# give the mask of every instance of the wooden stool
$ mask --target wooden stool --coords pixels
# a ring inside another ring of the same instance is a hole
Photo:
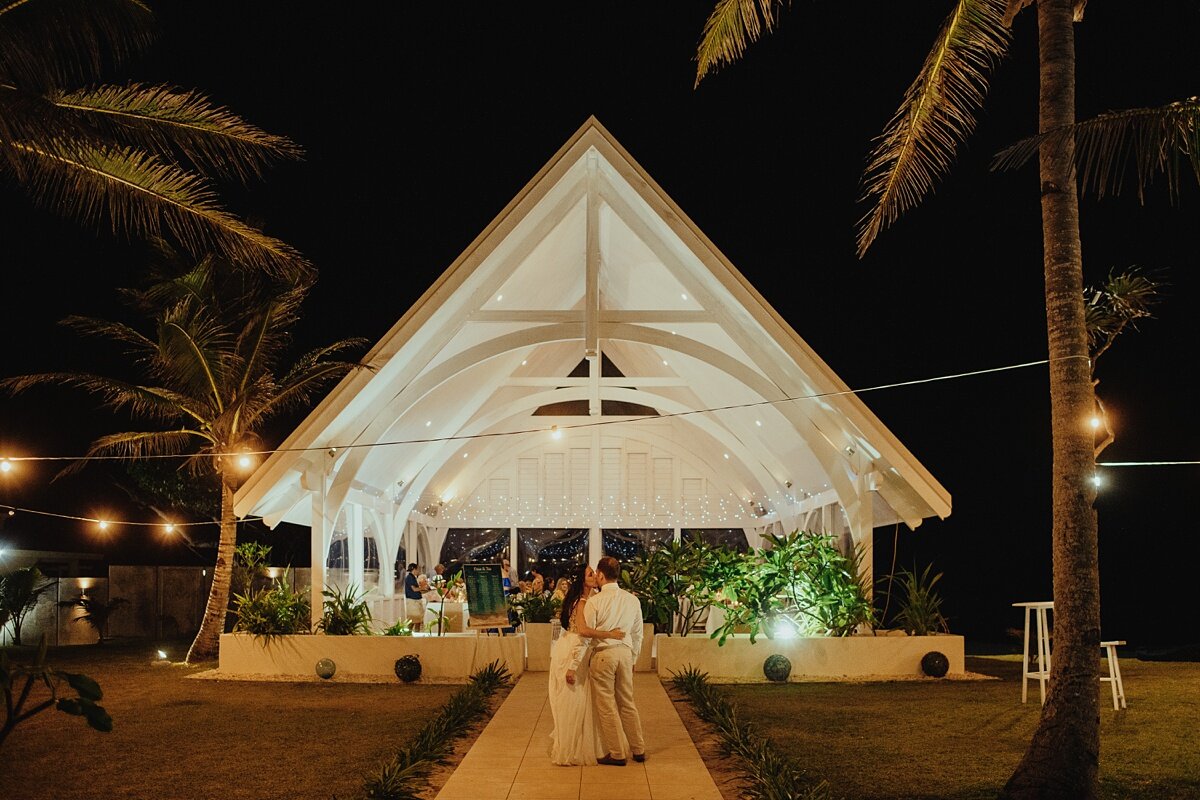
[[[1123,641],[1103,641],[1099,644],[1105,651],[1108,663],[1108,677],[1100,676],[1100,682],[1110,682],[1114,711],[1127,707],[1119,663],[1116,651],[1116,646],[1122,646],[1127,643]]]
[[[1022,686],[1022,703],[1027,702],[1027,693],[1028,681],[1035,679],[1039,681],[1042,705],[1044,705],[1046,686],[1050,676],[1051,661],[1050,650],[1050,636],[1047,612],[1053,609],[1053,601],[1038,601],[1034,602],[1013,603],[1013,607],[1025,608]],[[1031,612],[1036,612],[1036,625],[1038,670],[1030,672],[1030,624]]]

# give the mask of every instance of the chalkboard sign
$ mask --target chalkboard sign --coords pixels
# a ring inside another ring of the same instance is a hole
[[[465,582],[469,612],[469,627],[494,628],[509,626],[507,605],[503,585],[503,570],[501,564],[468,564],[463,565],[462,569]]]

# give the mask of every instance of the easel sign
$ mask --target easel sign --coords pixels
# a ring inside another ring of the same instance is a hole
[[[462,568],[468,602],[470,628],[503,628],[509,625],[508,609],[503,584],[503,573],[502,564],[464,564]]]

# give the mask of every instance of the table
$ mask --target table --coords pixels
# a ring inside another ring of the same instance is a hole
[[[1048,619],[1048,612],[1053,610],[1053,601],[1034,601],[1028,602],[1012,603],[1013,607],[1025,608],[1022,677],[1022,704],[1027,701],[1028,680],[1038,679],[1042,705],[1045,703],[1046,684],[1049,679],[1051,666],[1050,641],[1050,633]],[[1038,669],[1030,672],[1030,625],[1031,615],[1035,617],[1036,625]]]

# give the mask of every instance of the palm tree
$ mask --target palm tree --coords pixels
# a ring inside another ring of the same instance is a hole
[[[1086,0],[1036,0],[1039,38],[1039,136],[1005,153],[998,167],[1017,164],[1037,153],[1040,179],[1052,427],[1052,534],[1055,647],[1050,690],[1028,750],[1004,789],[1009,798],[1095,798],[1099,756],[1098,651],[1100,638],[1098,546],[1094,483],[1096,440],[1088,422],[1097,410],[1089,348],[1089,310],[1085,307],[1079,227],[1077,170],[1083,174],[1085,188],[1118,189],[1121,181],[1113,175],[1128,158],[1136,163],[1139,192],[1155,171],[1167,171],[1174,189],[1182,162],[1200,173],[1200,149],[1194,143],[1199,104],[1193,100],[1158,109],[1115,112],[1077,125],[1075,118],[1075,64],[1073,23],[1081,18]],[[949,169],[958,146],[974,129],[976,112],[983,104],[990,72],[1007,52],[1013,17],[1035,0],[955,0],[931,51],[897,111],[877,141],[863,180],[864,198],[872,204],[858,226],[860,257],[881,231],[931,191],[937,178]],[[776,25],[782,0],[718,0],[707,22],[698,52],[697,83],[715,68],[740,58],[749,45]]]
[[[55,581],[47,578],[35,567],[28,567],[15,570],[5,575],[0,575],[0,627],[11,620],[13,627],[13,643],[19,647],[22,643],[21,636],[23,623],[26,616],[37,604],[44,593],[55,585]]]
[[[189,663],[216,656],[227,613],[237,529],[233,506],[234,492],[260,446],[256,435],[264,423],[280,413],[306,406],[319,388],[363,365],[338,358],[341,352],[362,345],[362,340],[348,339],[308,352],[278,377],[276,369],[289,343],[289,332],[311,283],[291,284],[273,280],[260,272],[232,269],[209,256],[191,267],[173,268],[147,290],[126,292],[126,299],[154,325],[149,336],[124,323],[73,316],[63,322],[85,334],[101,337],[122,345],[145,375],[144,384],[84,373],[45,373],[0,380],[0,390],[16,393],[42,383],[75,386],[100,397],[109,409],[126,411],[151,426],[147,429],[110,434],[91,443],[87,456],[116,456],[127,460],[191,455],[183,464],[195,474],[215,472],[221,488],[220,535],[212,585],[201,627],[187,655]]]
[[[168,236],[194,254],[216,251],[230,260],[288,275],[307,268],[298,252],[225,211],[218,202],[210,178],[255,178],[274,160],[299,158],[300,148],[286,138],[266,133],[195,91],[134,83],[122,86],[98,84],[103,69],[122,62],[149,44],[152,14],[141,0],[29,0],[0,4],[0,176],[27,191],[38,204],[129,236]]]
[[[74,618],[73,622],[82,622],[91,626],[96,632],[98,636],[97,645],[103,645],[107,631],[109,618],[118,609],[128,604],[127,600],[119,597],[104,601],[83,594],[73,599],[58,602],[59,608],[78,608],[82,612]]]

